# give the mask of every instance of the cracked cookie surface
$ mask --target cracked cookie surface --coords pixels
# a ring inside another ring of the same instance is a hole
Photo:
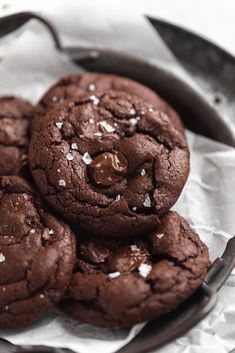
[[[29,138],[29,127],[33,112],[33,106],[28,102],[20,98],[8,96],[10,97],[0,97],[0,171],[0,175],[25,175],[26,171],[25,171],[27,163],[27,153]]]
[[[180,303],[188,298],[201,284],[205,276],[210,263],[207,247],[184,219],[174,212],[170,212],[162,218],[161,223],[152,234],[143,240],[135,239],[124,243],[114,240],[96,242],[98,239],[81,238],[78,243],[77,262],[69,289],[61,305],[63,311],[74,318],[90,324],[102,327],[128,327],[138,323],[151,320],[176,308]]]
[[[69,226],[60,221],[46,211],[41,202],[35,194],[28,182],[17,176],[0,177],[0,328],[4,329],[21,328],[32,323],[50,310],[61,298],[68,286],[74,265],[75,259],[75,238]]]
[[[176,129],[183,133],[184,129],[181,119],[174,109],[165,101],[149,88],[133,80],[120,76],[101,73],[84,73],[82,74],[74,74],[63,77],[51,87],[41,99],[36,109],[35,117],[33,120],[32,129],[38,125],[46,110],[51,106],[63,103],[64,100],[70,98],[74,99],[81,98],[86,93],[97,94],[97,92],[113,90],[117,91],[121,91],[135,95],[141,98],[154,107],[168,115]]]
[[[167,115],[151,107],[138,97],[122,92],[111,91],[87,96],[77,101],[67,101],[62,105],[54,107],[48,112],[39,128],[34,131],[29,150],[29,158],[32,175],[40,191],[49,204],[67,220],[79,226],[84,230],[103,237],[125,237],[130,235],[134,236],[153,230],[159,222],[159,216],[168,211],[178,198],[185,184],[189,171],[189,152],[183,135],[175,129]]]

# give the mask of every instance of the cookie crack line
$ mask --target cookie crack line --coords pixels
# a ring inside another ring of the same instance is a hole
[[[64,115],[59,118],[61,118],[60,122],[65,122],[66,118],[65,115],[67,115],[76,107],[81,106],[85,104],[89,104],[90,105],[95,109],[99,110],[99,108],[102,108],[111,113],[112,117],[120,121],[130,122],[130,119],[134,117],[139,117],[137,116],[142,115],[136,113],[128,118],[128,119],[120,117],[121,116],[117,114],[114,109],[109,108],[102,102],[102,98],[103,98],[108,94],[106,93],[98,93],[97,95],[99,96],[100,102],[99,100],[99,105],[95,106],[92,103],[89,97],[88,98],[82,98],[79,100],[74,99],[73,101],[70,97],[70,99],[68,99],[68,107],[66,107],[66,110]],[[168,149],[173,149],[174,147],[167,141],[163,141],[162,139],[158,138],[148,131],[148,132],[143,131],[139,127],[137,121],[137,125],[135,129],[135,132],[139,132],[144,135],[151,136],[154,140]],[[186,146],[185,141],[182,145],[182,137],[180,133],[176,130],[174,128],[174,132],[178,139],[176,142],[176,146],[182,149],[187,149],[187,144]],[[61,130],[60,132],[62,136],[64,140],[66,136],[63,136],[63,132]],[[154,108],[154,112],[161,113],[159,110],[155,109]],[[90,94],[90,97],[94,95]],[[122,136],[119,137],[122,139]],[[71,120],[70,123],[72,124]]]

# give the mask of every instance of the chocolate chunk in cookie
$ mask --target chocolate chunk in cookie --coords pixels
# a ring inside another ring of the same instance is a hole
[[[46,211],[43,205],[29,184],[23,178],[16,176],[9,177],[0,177],[0,328],[4,329],[21,328],[32,323],[50,310],[61,298],[66,290],[70,280],[75,260],[75,238],[69,226],[60,221]]]
[[[29,127],[33,112],[33,106],[28,102],[20,98],[12,97],[1,97],[0,101],[0,173],[1,176],[6,175],[25,175],[27,162],[27,152],[29,139]]]
[[[135,324],[153,319],[176,308],[179,304],[190,296],[202,283],[210,263],[207,248],[184,219],[174,212],[170,212],[162,218],[161,223],[150,236],[142,240],[134,239],[130,242],[120,243],[120,241],[98,242],[88,238],[80,239],[77,256],[78,260],[68,292],[61,305],[63,311],[79,321],[102,327],[129,327]]]
[[[113,91],[94,95],[89,95],[78,101],[68,101],[49,110],[38,130],[34,132],[30,145],[29,154],[30,165],[33,177],[40,191],[49,204],[67,220],[79,226],[86,231],[105,237],[125,237],[130,235],[134,236],[153,230],[159,222],[158,216],[168,211],[178,198],[185,184],[189,170],[189,152],[183,135],[175,129],[167,115],[151,107],[138,97],[122,92]]]
[[[56,104],[63,104],[64,100],[70,98],[75,99],[83,97],[85,93],[97,94],[97,92],[100,92],[112,90],[121,91],[135,95],[141,98],[152,106],[168,115],[171,120],[174,127],[182,133],[184,129],[181,119],[171,106],[161,98],[153,91],[149,88],[137,82],[127,78],[119,76],[101,73],[84,73],[82,74],[74,74],[61,78],[55,85],[54,84],[42,98],[37,107],[35,117],[32,126],[32,130],[39,124],[48,108]]]
[[[88,168],[88,173],[91,179],[94,183],[98,185],[109,186],[114,185],[118,181],[122,179],[127,173],[128,167],[128,161],[121,152],[114,153],[106,152],[95,157],[92,161]]]

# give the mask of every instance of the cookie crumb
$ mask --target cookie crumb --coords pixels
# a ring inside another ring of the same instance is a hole
[[[147,196],[143,204],[145,207],[151,207],[151,200],[149,196]]]
[[[93,96],[90,96],[90,100],[92,104],[97,105],[98,105],[100,101],[99,98],[98,99],[95,95],[91,95]]]
[[[100,125],[108,132],[110,133],[115,131],[115,128],[105,121],[102,121],[98,124]]]
[[[70,153],[68,153],[66,157],[68,161],[69,160],[70,161],[74,159],[73,155]]]
[[[85,153],[82,158],[82,159],[86,165],[89,165],[92,161],[92,159],[88,152],[85,152]]]
[[[96,89],[96,87],[94,83],[90,83],[88,86],[88,90],[91,92],[95,91]]]
[[[110,273],[107,275],[111,278],[115,278],[120,276],[120,272],[112,272],[114,273]]]
[[[65,180],[61,179],[60,179],[58,183],[59,183],[59,186],[66,186],[66,184]]]
[[[77,143],[72,143],[71,145],[71,149],[75,150],[79,150],[78,149]]]
[[[58,129],[61,129],[63,126],[63,122],[56,122],[55,124]]]
[[[148,276],[152,269],[152,266],[147,264],[141,264],[138,268],[138,270],[140,274],[143,278],[146,278]]]
[[[3,253],[0,253],[0,263],[4,262],[6,259]]]
[[[54,230],[53,229],[49,229],[49,233],[50,235],[54,234]]]

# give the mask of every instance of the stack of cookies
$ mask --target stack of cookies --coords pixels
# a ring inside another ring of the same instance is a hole
[[[39,319],[56,305],[65,313],[82,322],[101,327],[126,327],[155,318],[176,308],[201,285],[210,264],[207,247],[179,214],[170,210],[181,194],[189,173],[189,152],[181,120],[177,113],[152,90],[134,81],[117,76],[95,73],[84,73],[63,78],[46,93],[36,107],[17,97],[4,97],[0,99],[0,279],[0,329],[21,328]]]

